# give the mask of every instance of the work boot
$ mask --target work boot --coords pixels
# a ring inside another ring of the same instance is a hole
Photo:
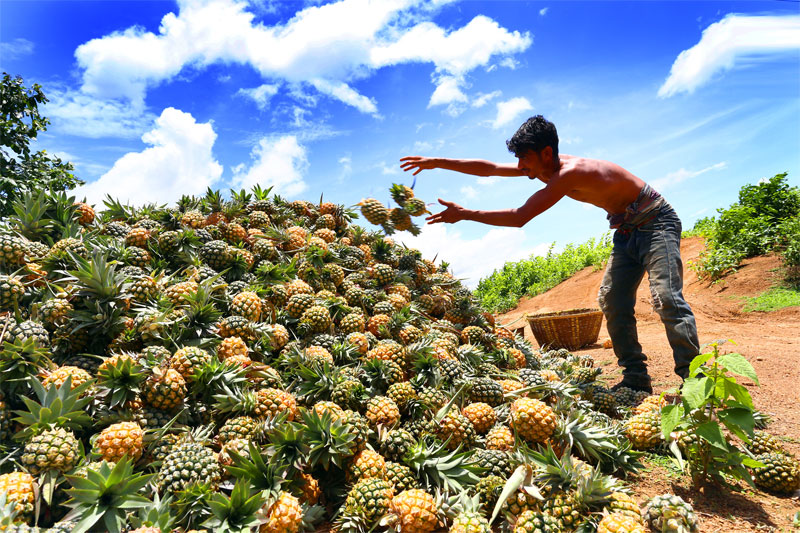
[[[614,392],[622,388],[627,388],[637,392],[642,391],[652,395],[653,389],[649,377],[635,380],[628,378],[623,378],[623,380],[610,388],[611,392]]]

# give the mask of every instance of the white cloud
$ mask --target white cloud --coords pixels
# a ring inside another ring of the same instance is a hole
[[[476,198],[478,193],[476,189],[470,185],[460,187],[460,191],[463,196],[467,199],[472,199]]]
[[[374,100],[360,94],[345,83],[332,81],[321,79],[312,79],[311,84],[320,92],[333,97],[365,113],[373,114],[377,114],[377,107]]]
[[[495,119],[492,123],[492,127],[495,129],[502,127],[515,120],[519,115],[524,113],[533,109],[533,107],[527,99],[523,97],[517,97],[506,101],[497,103],[497,115]]]
[[[253,66],[265,79],[286,81],[290,85],[303,83],[310,84],[318,91],[366,113],[377,114],[377,102],[353,88],[351,83],[382,67],[411,62],[434,63],[437,82],[447,82],[447,77],[461,78],[476,67],[488,64],[491,58],[520,52],[530,46],[531,38],[527,33],[510,32],[485,16],[477,16],[466,25],[448,32],[430,21],[417,22],[422,16],[430,16],[437,5],[418,0],[343,0],[329,4],[304,8],[287,21],[271,26],[258,22],[243,0],[178,0],[178,13],[170,13],[163,17],[157,34],[135,26],[82,44],[75,53],[83,78],[82,91],[103,98],[125,98],[141,106],[147,89],[175,78],[187,65],[198,70],[219,62]],[[275,5],[268,1],[267,9]]]
[[[676,171],[669,173],[665,177],[651,181],[650,185],[657,190],[660,191],[670,188],[684,181],[712,171],[717,171],[727,169],[727,163],[723,161],[699,170],[689,170],[682,168]]]
[[[439,81],[436,88],[429,101],[428,107],[456,102],[467,102],[468,98],[461,89],[464,80],[459,77],[451,76],[443,76]]]
[[[499,178],[492,176],[483,176],[477,178],[477,184],[479,185],[486,186],[490,186],[496,184],[499,180]]]
[[[671,68],[670,75],[658,91],[659,97],[669,97],[681,92],[691,93],[699,87],[709,82],[716,72],[732,69],[741,58],[759,59],[793,51],[800,49],[800,15],[776,16],[756,16],[731,14],[705,29],[698,44],[680,53]]]
[[[249,98],[255,102],[259,109],[264,110],[268,108],[270,99],[275,95],[276,95],[279,89],[279,85],[273,84],[263,84],[257,87],[249,89],[241,89],[236,93]]]
[[[2,56],[4,60],[10,60],[24,57],[33,53],[34,49],[34,43],[24,38],[17,38],[9,42],[0,42],[0,56]]]
[[[48,92],[49,101],[46,105],[47,116],[51,119],[54,129],[72,135],[91,138],[113,137],[120,138],[138,138],[151,126],[156,117],[151,113],[145,112],[139,107],[123,101],[110,99],[101,99],[79,92],[54,89]]]
[[[492,100],[501,96],[502,94],[501,90],[497,90],[490,93],[479,93],[477,97],[473,101],[471,104],[472,107],[477,108],[482,107]]]
[[[76,190],[76,196],[86,196],[91,203],[100,204],[107,193],[124,202],[139,204],[154,202],[164,203],[176,201],[182,194],[200,194],[218,181],[222,173],[222,167],[213,157],[212,148],[217,136],[210,123],[197,123],[191,114],[167,107],[156,121],[155,127],[142,136],[142,141],[149,146],[142,151],[129,153],[117,160],[111,169],[97,180]]]
[[[339,158],[338,163],[341,165],[339,177],[337,179],[338,182],[341,183],[352,174],[352,160],[350,155],[346,155]]]
[[[400,170],[399,166],[393,165],[387,165],[385,161],[380,163],[381,171],[383,175],[392,175],[399,174]]]
[[[549,10],[549,7],[545,7],[539,10],[539,15],[541,16],[545,16]]]
[[[465,283],[472,288],[476,287],[479,280],[501,267],[508,261],[513,262],[533,255],[545,255],[551,244],[545,243],[534,246],[527,245],[525,231],[520,228],[490,228],[480,237],[472,239],[465,238],[460,230],[454,226],[445,224],[424,225],[419,236],[404,235],[399,240],[408,246],[420,250],[424,257],[431,258],[437,255],[437,261],[449,262],[457,278],[465,278]]]
[[[274,187],[273,193],[289,197],[296,196],[308,189],[303,177],[308,167],[306,148],[299,144],[297,137],[293,135],[286,135],[276,139],[263,138],[253,150],[251,154],[253,161],[252,165],[248,168],[243,164],[234,168],[233,184],[235,188],[250,188],[256,184],[260,184],[263,188]]]

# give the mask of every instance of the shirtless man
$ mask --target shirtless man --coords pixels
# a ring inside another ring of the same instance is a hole
[[[558,138],[555,126],[539,114],[527,120],[507,143],[507,147],[518,159],[518,165],[493,163],[489,161],[435,158],[412,156],[401,159],[401,167],[416,174],[426,169],[440,168],[478,176],[526,176],[543,181],[547,185],[535,193],[519,208],[493,211],[470,210],[449,201],[438,200],[446,209],[427,218],[429,224],[470,220],[490,225],[521,227],[566,196],[604,209],[614,233],[613,247],[597,300],[607,320],[607,326],[619,364],[623,369],[623,380],[615,386],[652,392],[651,380],[647,372],[646,357],[638,340],[634,310],[637,288],[648,271],[653,305],[665,326],[667,337],[673,351],[676,373],[683,378],[687,377],[691,360],[700,352],[694,315],[682,295],[683,269],[680,254],[681,223],[674,210],[662,197],[641,179],[614,163],[558,153]]]

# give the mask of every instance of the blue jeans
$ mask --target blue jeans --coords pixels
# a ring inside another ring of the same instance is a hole
[[[665,203],[654,219],[629,231],[617,230],[613,238],[613,248],[599,292],[598,301],[607,321],[607,327],[619,364],[623,369],[623,382],[634,384],[650,384],[645,357],[638,339],[634,310],[637,290],[646,271],[649,275],[652,304],[665,326],[667,338],[673,351],[676,373],[683,378],[687,376],[690,363],[699,353],[699,343],[695,319],[690,307],[683,297],[683,267],[680,255],[681,223],[673,208]]]

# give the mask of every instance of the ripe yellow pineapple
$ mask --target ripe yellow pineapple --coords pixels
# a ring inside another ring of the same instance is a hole
[[[512,403],[510,411],[511,427],[518,435],[527,441],[534,443],[543,442],[552,435],[555,430],[557,424],[557,420],[554,412],[549,406],[539,400],[530,398],[519,398]]]
[[[152,375],[142,385],[142,392],[144,400],[151,406],[157,409],[167,410],[171,410],[182,404],[186,396],[187,392],[186,382],[182,375],[174,369],[170,368],[163,370],[159,368],[155,368]]]
[[[496,414],[492,407],[483,402],[475,402],[465,406],[462,410],[462,414],[471,421],[477,433],[484,434],[488,432],[496,422]]]
[[[242,291],[235,296],[231,304],[231,313],[242,316],[252,321],[256,322],[260,321],[262,312],[262,304],[261,300],[257,294],[251,291]]]
[[[440,525],[438,517],[439,507],[435,498],[422,489],[411,489],[402,492],[393,498],[391,504],[391,510],[396,519],[395,527],[401,531],[409,533],[423,533],[436,530]]]
[[[488,431],[486,439],[486,449],[507,451],[513,448],[515,441],[514,436],[510,428],[504,425],[498,425],[493,427]]]
[[[71,388],[73,389],[84,383],[92,378],[91,374],[81,368],[73,366],[61,366],[45,376],[43,380],[43,384],[46,388],[53,384],[60,388],[65,382],[67,377],[71,377]]]
[[[629,516],[619,513],[613,513],[603,517],[597,527],[597,533],[646,533],[646,529],[643,523]]]
[[[303,514],[299,500],[294,496],[289,493],[284,491],[280,495],[276,502],[272,504],[266,513],[266,522],[260,526],[259,533],[297,533],[301,527]]]
[[[125,455],[134,461],[141,457],[143,450],[143,432],[140,426],[134,422],[120,422],[107,427],[99,435],[95,443],[98,451],[105,461],[116,462]]]
[[[287,420],[293,421],[297,415],[297,406],[295,397],[291,393],[275,388],[260,389],[256,394],[257,405],[254,411],[255,416],[262,418],[273,416],[283,413],[287,413]]]
[[[246,343],[238,336],[224,338],[217,347],[217,355],[219,359],[223,361],[235,356],[240,357],[247,357],[248,353],[248,348]]]
[[[5,494],[8,503],[13,502],[19,518],[25,521],[31,518],[34,508],[34,496],[35,492],[34,477],[27,473],[17,471],[0,475],[0,494]]]
[[[347,479],[353,483],[363,479],[371,478],[375,477],[385,479],[386,475],[386,463],[384,457],[378,453],[368,449],[363,449],[353,456],[347,468]]]
[[[375,396],[368,401],[365,415],[372,426],[384,425],[388,427],[395,425],[400,418],[400,413],[397,404],[390,398],[383,396]]]

